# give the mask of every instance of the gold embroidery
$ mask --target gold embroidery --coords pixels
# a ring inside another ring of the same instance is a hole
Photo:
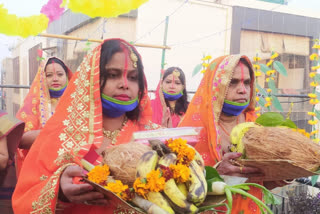
[[[26,113],[24,112],[25,111],[21,112],[21,118],[23,119],[27,117]]]
[[[60,177],[60,175],[67,166],[74,165],[72,164],[68,164],[59,168],[49,179],[46,184],[40,192],[40,194],[37,201],[32,202],[32,206],[33,212],[30,213],[35,214],[51,214],[55,212],[50,208],[53,199],[57,198],[56,193],[59,191],[55,191],[57,188],[58,180]]]
[[[49,177],[48,176],[42,175],[40,178],[41,181],[45,180]]]

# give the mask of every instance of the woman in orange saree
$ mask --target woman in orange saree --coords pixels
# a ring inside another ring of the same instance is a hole
[[[157,124],[161,125],[164,127],[173,128],[177,127],[181,119],[185,113],[188,107],[187,93],[186,88],[186,80],[184,72],[178,67],[171,67],[166,69],[162,76],[155,93],[155,99],[151,101],[151,105],[153,113],[152,116],[152,121]]]
[[[16,115],[17,118],[25,122],[25,132],[22,137],[20,145],[17,151],[16,160],[16,165],[17,175],[19,175],[23,162],[29,150],[40,131],[53,114],[61,96],[67,86],[69,81],[72,77],[72,73],[69,68],[65,65],[63,61],[55,57],[50,57],[44,65],[44,67],[42,62],[39,67],[38,72],[24,101],[24,103]]]
[[[229,148],[230,144],[229,135],[233,127],[239,123],[253,121],[255,120],[256,116],[254,112],[255,104],[255,94],[254,75],[251,62],[246,56],[236,55],[223,56],[213,60],[206,71],[197,91],[194,96],[183,119],[179,125],[179,127],[187,126],[204,127],[201,133],[200,140],[195,146],[204,159],[206,165],[216,166],[219,174],[239,176],[249,176],[258,173],[258,169],[246,167],[240,167],[232,165],[232,160],[241,156],[241,154],[229,152]],[[259,208],[251,199],[247,198],[246,199],[239,195],[233,195],[232,214],[247,213],[260,213]],[[259,188],[251,187],[249,193],[262,200],[262,193]]]
[[[94,213],[116,213],[121,212],[121,207],[116,207],[106,200],[101,193],[95,192],[90,184],[76,184],[71,181],[75,176],[84,176],[80,161],[89,151],[96,150],[95,164],[98,164],[105,148],[114,145],[123,144],[129,142],[133,132],[143,130],[160,128],[151,122],[152,115],[150,101],[146,93],[147,89],[141,58],[135,48],[128,43],[120,39],[109,39],[89,53],[82,62],[61,99],[55,113],[42,130],[31,149],[22,168],[20,178],[13,196],[13,208],[16,213],[55,213],[59,211],[63,213],[89,214]],[[31,166],[33,169],[32,176],[29,176]]]

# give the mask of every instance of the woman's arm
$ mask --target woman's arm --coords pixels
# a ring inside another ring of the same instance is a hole
[[[30,130],[32,131],[25,132],[22,137],[19,147],[19,148],[24,149],[30,149],[33,143],[38,136],[40,132],[40,130]]]
[[[0,171],[4,170],[6,167],[8,162],[9,156],[7,146],[7,141],[6,137],[3,137],[0,141]]]

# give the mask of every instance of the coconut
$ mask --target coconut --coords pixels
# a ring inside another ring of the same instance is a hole
[[[245,148],[245,155],[246,159],[261,160],[273,160],[277,159],[288,160],[292,161],[295,165],[308,170],[314,172],[318,170],[320,166],[320,146],[311,140],[300,133],[292,130],[292,129],[284,127],[252,127],[243,135],[242,142]]]
[[[114,179],[120,180],[125,184],[132,186],[135,179],[136,169],[139,160],[142,155],[146,152],[152,150],[149,146],[139,143],[130,142],[132,143],[118,145],[108,148],[104,151],[103,158],[103,163],[108,165],[110,170],[110,174],[112,175]]]

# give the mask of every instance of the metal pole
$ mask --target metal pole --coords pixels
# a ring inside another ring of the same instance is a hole
[[[167,47],[167,38],[168,28],[169,16],[166,16],[165,27],[164,38],[163,42],[163,46]],[[162,55],[161,66],[161,70],[165,69],[164,68],[165,62],[165,56],[166,50],[164,49],[162,49]]]
[[[76,37],[65,35],[51,34],[43,33],[42,33],[37,36],[45,37],[61,39],[74,40],[82,41],[86,41],[93,42],[101,43],[105,40],[95,39],[89,39]],[[171,49],[171,48],[167,46],[155,45],[149,44],[135,43],[134,46],[141,47],[150,48],[167,49]]]

